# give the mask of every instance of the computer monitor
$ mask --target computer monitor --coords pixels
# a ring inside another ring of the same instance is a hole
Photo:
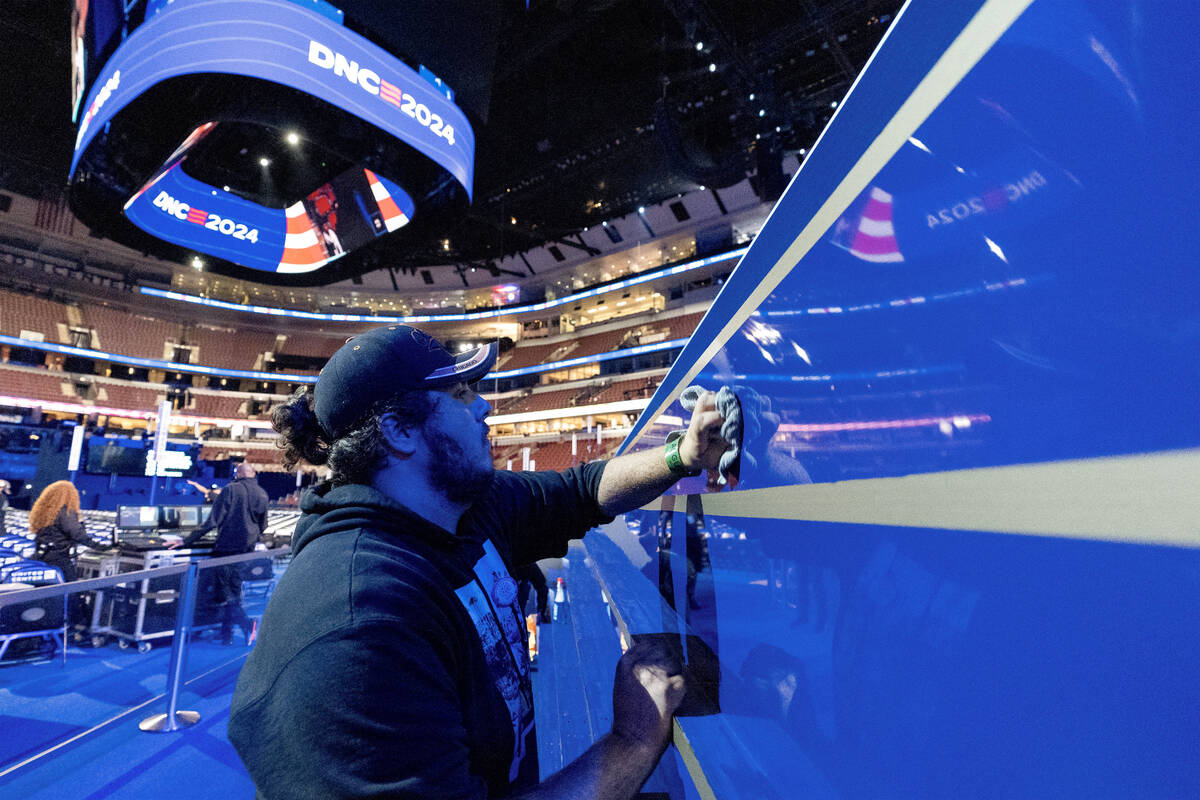
[[[158,527],[164,529],[176,529],[181,527],[181,520],[180,507],[176,506],[162,506],[159,510],[159,522]]]
[[[118,506],[116,528],[126,530],[149,530],[158,528],[160,519],[158,506]]]
[[[179,523],[181,528],[194,528],[200,525],[200,506],[184,506],[179,508]]]

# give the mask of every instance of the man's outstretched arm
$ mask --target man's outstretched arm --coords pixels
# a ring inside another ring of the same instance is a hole
[[[611,732],[600,738],[578,758],[528,792],[519,795],[519,800],[628,800],[636,795],[657,764],[670,742],[673,713],[683,699],[685,688],[680,665],[660,644],[638,643],[623,656],[617,666],[613,692],[614,721]]]
[[[657,498],[679,480],[680,476],[668,469],[662,448],[652,449],[619,456],[608,461],[599,484],[598,499],[602,511],[611,516],[636,509]],[[716,470],[721,456],[730,446],[719,434],[724,418],[716,408],[716,394],[707,391],[698,401],[685,435],[679,443],[679,457],[687,470]]]

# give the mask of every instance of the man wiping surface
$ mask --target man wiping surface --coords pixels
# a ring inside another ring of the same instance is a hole
[[[294,557],[267,607],[258,644],[239,676],[228,732],[263,797],[271,799],[348,797],[413,798],[551,797],[630,798],[637,792],[669,743],[672,714],[685,693],[679,665],[663,650],[637,644],[621,658],[614,681],[614,728],[565,769],[539,782],[528,657],[513,567],[566,553],[568,541],[659,496],[682,476],[716,467],[728,444],[718,435],[723,419],[711,397],[701,399],[685,435],[661,450],[642,451],[557,472],[494,471],[485,421],[491,406],[469,387],[495,364],[494,344],[454,357],[425,332],[394,324],[354,337],[329,360],[313,389],[302,389],[272,414],[289,469],[301,460],[331,468],[332,481],[305,495],[293,543]]]

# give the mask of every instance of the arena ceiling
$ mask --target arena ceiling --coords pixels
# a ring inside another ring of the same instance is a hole
[[[467,215],[438,233],[416,240],[398,233],[383,256],[392,267],[480,263],[568,236],[582,228],[702,186],[720,188],[756,174],[755,190],[770,200],[784,187],[780,158],[812,144],[902,4],[899,0],[539,0],[527,3],[497,0],[500,32],[490,90],[483,93],[488,119],[478,124],[476,198]],[[60,192],[65,185],[74,133],[69,111],[69,3],[65,0],[9,0],[0,16],[0,187],[35,197]]]

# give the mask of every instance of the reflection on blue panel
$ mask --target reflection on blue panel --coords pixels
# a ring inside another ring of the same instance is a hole
[[[699,765],[691,776],[719,797],[1200,797],[1200,547],[1194,528],[1173,546],[1120,543],[1120,532],[1071,533],[1051,498],[1029,498],[1037,535],[1016,524],[989,532],[920,527],[887,503],[928,511],[921,496],[894,491],[876,505],[873,524],[852,524],[852,509],[809,512],[803,502],[853,486],[913,486],[901,477],[920,473],[997,474],[980,468],[1050,463],[1137,464],[1137,456],[1200,446],[1200,281],[1195,276],[1200,230],[1187,219],[1200,169],[1194,135],[1200,128],[1200,63],[1184,23],[1194,11],[1187,2],[1034,1],[935,106],[842,198],[839,187],[933,64],[930,41],[945,49],[975,12],[1019,7],[1013,3],[910,3],[649,405],[656,410],[690,383],[735,386],[747,421],[743,456],[724,498],[774,498],[776,519],[712,513],[721,503],[700,478],[682,480],[660,511],[639,511],[587,546],[600,571],[626,590],[617,600],[630,631],[672,633],[700,677],[695,709],[678,720]],[[637,423],[632,448],[655,447],[688,416],[677,401]],[[824,204],[837,201],[810,241],[801,234]],[[726,340],[718,338],[732,317],[740,322]]]
[[[718,797],[1195,797],[1200,778],[1193,754],[1200,685],[1194,667],[1200,657],[1200,555],[1164,548],[907,528],[753,520],[688,514],[685,535],[681,515],[640,512],[629,517],[630,538],[648,549],[642,572],[678,614],[681,631],[699,638],[720,660],[719,715],[681,719]],[[597,561],[614,558],[602,543],[588,543]],[[722,763],[734,740],[746,750]]]
[[[769,435],[757,444],[798,461],[816,482],[1189,447],[1200,442],[1194,411],[1200,388],[1200,361],[1196,358],[1200,282],[1195,277],[1196,227],[1170,222],[1192,204],[1198,156],[1181,132],[1200,125],[1195,94],[1196,60],[1172,32],[1167,4],[1138,21],[1129,4],[1077,3],[1034,4],[967,75],[840,215],[814,246],[693,380],[703,385],[741,384],[770,400]],[[773,260],[788,242],[767,229],[739,267],[740,274]],[[787,484],[789,475],[749,469],[741,477],[747,488]],[[698,333],[740,309],[723,305],[724,293]],[[806,178],[803,169],[771,219],[775,226]],[[708,342],[696,340],[662,390],[675,390],[672,380]],[[667,415],[685,415],[676,403]]]

